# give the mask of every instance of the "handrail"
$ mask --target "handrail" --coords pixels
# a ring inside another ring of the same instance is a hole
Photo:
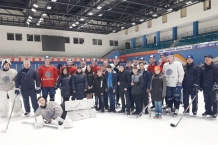
[[[160,42],[171,40],[172,40],[172,35],[168,36],[162,37],[160,39]]]

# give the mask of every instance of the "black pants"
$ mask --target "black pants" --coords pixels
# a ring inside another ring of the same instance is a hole
[[[102,93],[105,95],[103,95],[104,103],[104,107],[107,108],[109,107],[108,102],[108,97],[107,92]]]
[[[127,91],[121,90],[119,90],[119,93],[121,98],[122,106],[122,110],[125,110],[125,104],[127,107],[127,112],[130,112],[131,103],[128,89]]]
[[[216,92],[211,90],[213,89],[211,88],[203,88],[203,93],[204,97],[205,107],[206,113],[210,115],[217,114],[217,107],[216,96]]]
[[[148,104],[149,102],[148,98],[149,100],[148,96],[149,97],[147,92],[143,92],[142,95],[143,101],[145,108]],[[145,110],[145,113],[148,113],[148,106]]]
[[[134,97],[131,93],[131,89],[129,89],[130,98],[131,104],[131,108],[134,108],[134,102],[135,104]]]
[[[69,101],[70,97],[61,97],[63,98],[63,102],[62,103],[66,102],[64,101]]]
[[[192,87],[184,87],[183,90],[183,97],[184,109],[185,111],[189,104],[189,96],[191,96],[192,101],[196,94],[196,91],[192,89],[194,88]],[[194,101],[192,103],[192,112],[197,112],[198,108],[198,97],[196,97]],[[189,112],[189,109],[186,111]]]
[[[32,89],[30,90],[21,90],[21,92],[24,104],[25,110],[26,112],[30,112],[30,110],[29,97],[31,98],[32,108],[33,106],[34,112],[38,109],[38,105],[37,96],[35,90],[36,89]]]
[[[83,98],[76,98],[72,97],[71,100],[83,100]]]
[[[120,99],[119,90],[119,86],[117,86],[116,95],[116,103],[119,103],[119,97]]]
[[[133,95],[135,101],[136,107],[136,111],[137,113],[141,113],[142,112],[143,102],[143,95],[141,94],[137,94],[139,95]]]

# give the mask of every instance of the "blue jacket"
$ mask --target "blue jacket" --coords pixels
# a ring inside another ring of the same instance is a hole
[[[118,84],[117,77],[117,73],[114,71],[112,71],[112,88],[115,90],[117,90],[117,85]],[[108,83],[108,73],[106,70],[105,76],[106,84],[106,88],[109,88]]]
[[[39,78],[37,71],[34,70],[30,68],[29,70],[28,70],[24,68],[25,69],[20,70],[17,75],[15,82],[16,89],[17,88],[21,88],[21,90],[28,90],[35,89],[35,81],[36,83],[36,87],[40,87],[40,83]]]

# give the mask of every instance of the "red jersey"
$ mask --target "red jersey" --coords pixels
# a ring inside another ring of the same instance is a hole
[[[161,73],[162,72],[164,64],[168,62],[163,61],[163,63],[162,61],[160,65],[161,69]]]
[[[100,67],[96,65],[97,66],[92,66],[91,64],[91,68],[95,75],[97,75],[97,71],[100,70],[102,69]]]
[[[70,74],[74,74],[76,72],[77,68],[73,66],[67,66],[67,70]]]
[[[57,82],[58,76],[57,69],[53,66],[45,67],[47,66],[40,66],[38,70],[39,78],[41,82],[41,86],[44,87],[55,87],[55,83]]]
[[[155,73],[154,68],[156,65],[157,67],[156,63],[154,64],[150,64],[147,68],[147,70],[153,73]]]

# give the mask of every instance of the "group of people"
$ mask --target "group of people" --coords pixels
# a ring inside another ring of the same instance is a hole
[[[2,60],[2,69],[0,72],[0,91],[6,92],[5,98],[0,100],[11,100],[7,92],[14,90],[15,95],[22,95],[25,111],[24,115],[29,116],[31,112],[29,102],[30,97],[33,109],[36,115],[41,115],[48,121],[53,122],[58,117],[64,118],[66,116],[63,105],[65,101],[74,100],[81,100],[84,98],[90,99],[95,98],[95,109],[102,112],[107,111],[116,113],[116,107],[120,106],[119,102],[121,98],[121,109],[117,113],[125,113],[128,115],[140,115],[143,110],[145,114],[148,114],[148,104],[153,103],[151,109],[155,108],[155,114],[154,118],[162,119],[162,110],[166,109],[166,115],[172,114],[177,117],[179,111],[181,100],[184,104],[184,111],[189,105],[189,97],[193,98],[192,107],[192,111],[193,115],[197,115],[198,107],[198,92],[203,90],[205,106],[205,112],[201,115],[205,116],[209,115],[213,118],[217,118],[217,98],[216,93],[218,89],[218,68],[212,61],[213,57],[209,55],[204,56],[205,64],[201,67],[193,63],[195,58],[191,55],[187,55],[187,64],[183,66],[180,62],[175,60],[173,52],[165,52],[160,54],[161,63],[158,64],[154,55],[149,56],[150,64],[147,64],[143,57],[139,58],[137,57],[124,63],[119,63],[119,57],[115,56],[111,65],[106,59],[101,66],[98,66],[97,59],[93,58],[89,66],[84,58],[80,60],[80,65],[75,67],[72,59],[67,59],[66,67],[60,63],[57,67],[50,65],[50,57],[45,55],[44,60],[45,64],[39,67],[37,71],[30,68],[30,61],[27,60],[23,62],[24,68],[17,73],[16,70],[10,68],[11,64],[9,60]],[[0,101],[0,116],[4,117],[8,114],[9,106],[7,101]],[[62,105],[55,103],[55,96],[57,88],[61,89]],[[16,112],[21,116],[22,108]],[[37,93],[41,96],[37,100]],[[189,114],[190,109],[187,109],[186,113]],[[51,102],[47,102],[49,96]],[[180,96],[183,91],[183,97]],[[55,112],[55,109],[60,110]]]

